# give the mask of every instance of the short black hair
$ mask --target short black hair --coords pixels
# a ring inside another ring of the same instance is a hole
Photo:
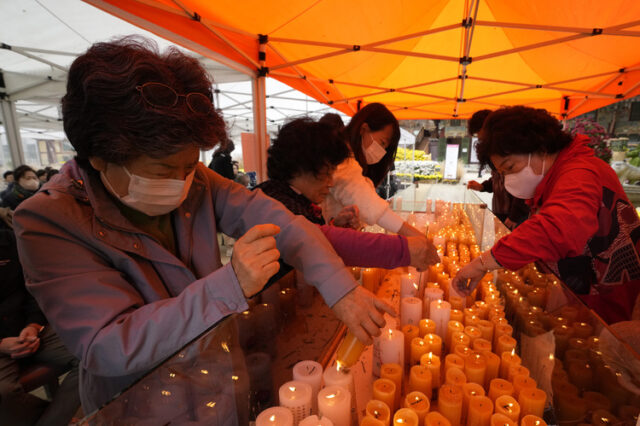
[[[317,121],[320,123],[324,123],[329,125],[337,131],[342,131],[345,126],[343,121],[339,114],[333,113],[326,113]]]
[[[40,169],[36,171],[36,174],[38,178],[39,178],[44,175],[46,175],[47,171],[44,169]]]
[[[477,134],[481,129],[486,118],[492,111],[488,109],[484,109],[475,112],[470,118],[467,124],[468,134],[471,135]]]
[[[269,179],[278,180],[286,182],[303,173],[311,173],[315,176],[319,175],[327,167],[336,167],[348,158],[349,150],[342,137],[327,124],[316,122],[308,118],[294,120],[284,125],[280,130],[277,137],[268,149],[267,170]]]
[[[30,171],[36,174],[37,177],[37,175],[36,171],[34,169],[27,165],[20,165],[13,171],[14,175],[14,178],[16,182],[23,177],[26,173]]]
[[[3,173],[3,178],[5,179],[9,176],[14,174],[15,173],[11,170],[8,170]]]
[[[486,119],[479,135],[479,142],[476,146],[478,157],[481,163],[490,165],[490,159],[492,155],[506,156],[511,154],[554,153],[561,151],[571,143],[572,137],[567,133],[563,131],[561,123],[544,109],[536,109],[524,106],[512,106],[499,109],[491,113]]]

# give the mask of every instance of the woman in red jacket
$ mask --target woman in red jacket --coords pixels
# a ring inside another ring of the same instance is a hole
[[[505,187],[515,197],[526,199],[531,208],[532,216],[510,234],[502,238],[491,248],[462,269],[453,280],[454,285],[466,292],[472,291],[482,276],[489,270],[503,267],[514,271],[531,262],[540,262],[553,272],[608,322],[616,322],[629,317],[640,288],[640,222],[615,173],[609,165],[596,157],[587,145],[589,138],[579,135],[574,139],[562,130],[560,123],[545,110],[516,106],[497,110],[487,118],[481,131],[477,150],[480,161],[492,164],[505,178]]]

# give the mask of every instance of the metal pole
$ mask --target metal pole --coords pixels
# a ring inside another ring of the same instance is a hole
[[[12,161],[14,168],[26,163],[21,139],[19,126],[14,102],[6,99],[0,99],[0,108],[2,115],[2,120],[5,128]]]

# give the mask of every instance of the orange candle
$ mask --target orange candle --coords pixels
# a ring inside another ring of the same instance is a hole
[[[491,352],[492,348],[492,342],[483,338],[478,338],[476,339],[475,339],[472,346],[473,350],[482,353]]]
[[[427,334],[435,334],[436,328],[436,324],[433,320],[429,319],[421,319],[419,322],[419,336],[424,336],[425,338]]]
[[[420,364],[428,368],[431,373],[432,377],[432,387],[436,388],[440,387],[440,377],[441,363],[439,357],[430,352],[430,353],[423,355],[420,360]]]
[[[407,394],[404,400],[404,407],[410,409],[416,413],[418,417],[420,426],[424,423],[424,419],[430,408],[430,402],[429,398],[424,393],[415,391],[417,392],[411,392]]]
[[[492,352],[484,352],[483,355],[484,355],[487,367],[485,375],[485,383],[484,385],[486,389],[489,389],[489,384],[490,386],[491,381],[499,376],[500,361],[501,361],[499,356]]]
[[[450,313],[450,320],[457,321],[461,323],[463,322],[464,318],[464,314],[462,310],[456,309],[452,309]]]
[[[466,313],[464,319],[464,325],[467,326],[476,326],[481,319],[474,313],[470,314]]]
[[[518,400],[521,410],[521,417],[531,414],[540,417],[544,416],[543,415],[547,394],[542,390],[537,388],[526,388],[521,391]]]
[[[432,333],[428,333],[430,334],[425,335],[423,339],[428,349],[426,353],[431,352],[435,355],[441,357],[442,355],[442,338],[436,334]]]
[[[587,339],[593,335],[593,331],[594,331],[593,327],[589,324],[584,322],[577,322],[572,325],[572,327],[574,331],[573,335],[579,338],[586,339]]]
[[[465,308],[465,299],[461,297],[457,296],[451,296],[450,294],[449,300],[448,300],[452,307],[452,309],[461,310]]]
[[[499,338],[503,335],[508,335],[506,336],[511,337],[513,332],[513,328],[510,325],[506,324],[496,324],[494,328],[494,337],[492,343],[494,348],[496,348],[498,343]]]
[[[389,426],[390,418],[390,409],[387,404],[382,401],[376,400],[375,399],[368,402],[365,409],[365,417],[371,417],[377,420],[382,421],[385,426]]]
[[[394,383],[396,391],[395,394],[394,407],[397,407],[400,401],[402,391],[403,369],[400,365],[391,363],[381,365],[380,373],[380,377],[390,380]]]
[[[378,400],[384,402],[388,406],[390,410],[395,411],[395,401],[396,387],[393,381],[383,378],[381,378],[374,381],[372,391],[373,395],[373,399]]]
[[[512,396],[514,391],[513,384],[504,379],[496,378],[491,381],[490,384],[488,396],[495,402],[495,401],[499,396],[506,395]]]
[[[448,419],[452,426],[459,426],[461,421],[463,396],[461,388],[449,385],[444,385],[439,389],[438,396],[438,410],[442,415]]]
[[[415,411],[407,408],[401,408],[394,413],[393,422],[393,426],[419,426],[419,420],[418,416]]]
[[[487,396],[475,396],[469,400],[469,406],[467,418],[467,426],[490,426],[491,417],[493,413],[493,402]]]
[[[486,364],[485,357],[481,354],[477,352],[474,352],[465,359],[465,367],[464,371],[468,381],[484,385],[485,381],[486,368]]]
[[[514,387],[514,396],[517,400],[522,390],[530,388],[536,388],[537,384],[535,380],[529,376],[523,375],[515,375],[512,382]]]
[[[469,346],[473,346],[474,341],[477,339],[482,337],[482,333],[480,329],[478,327],[472,326],[466,326],[464,329],[464,333],[469,336],[471,341],[471,345]]]
[[[518,422],[520,417],[520,406],[517,401],[512,396],[506,395],[502,395],[495,399],[495,413],[503,414],[509,418],[513,421]]]
[[[481,320],[477,323],[476,327],[480,330],[482,335],[481,337],[489,342],[492,342],[493,338],[495,324],[490,321],[486,320]]]
[[[444,370],[445,374],[448,369],[452,367],[456,367],[464,371],[464,359],[459,356],[455,354],[449,354],[445,356],[445,361]]]
[[[493,426],[518,426],[518,424],[516,420],[515,422],[508,417],[502,414],[494,414],[491,416],[491,420],[490,425]]]
[[[410,364],[411,366],[419,364],[421,356],[429,352],[429,345],[425,344],[424,340],[420,337],[412,338],[410,349]]]
[[[456,321],[452,321],[450,320],[447,325],[447,328],[445,338],[445,348],[449,349],[453,346],[451,346],[451,342],[452,336],[454,332],[462,332],[464,331],[464,327],[461,322]]]
[[[431,282],[436,282],[436,280],[438,273],[440,273],[444,271],[444,264],[440,263],[435,263],[437,264],[431,265],[428,268],[428,281]]]
[[[469,402],[472,397],[481,396],[485,396],[485,391],[483,387],[475,383],[467,383],[462,386],[463,394],[463,407],[462,411],[463,415],[463,419],[466,420],[467,414],[468,414]]]
[[[500,356],[505,352],[511,352],[515,349],[517,342],[513,337],[503,334],[498,338],[496,347],[495,348],[495,352]]]
[[[504,379],[508,379],[508,372],[511,367],[512,366],[521,364],[521,360],[519,356],[515,354],[515,349],[509,352],[503,352],[501,356],[500,373],[500,377]]]
[[[547,426],[547,423],[541,418],[537,416],[531,415],[527,415],[522,418],[521,422],[521,426]]]
[[[425,419],[424,426],[451,426],[451,422],[438,411],[431,411],[426,415]]]
[[[411,392],[418,391],[423,393],[431,399],[432,395],[432,374],[428,367],[421,365],[416,365],[411,367],[409,375],[409,381],[407,387],[407,392]]]
[[[411,350],[411,343],[414,338],[419,337],[419,328],[414,325],[407,324],[402,326],[401,330],[404,336],[405,340],[405,345],[404,350],[405,358],[404,362],[409,365]]]
[[[467,381],[467,378],[462,370],[456,367],[451,367],[446,371],[445,376],[445,384],[462,387]]]
[[[507,380],[513,382],[513,378],[517,375],[521,375],[530,376],[530,370],[525,367],[521,365],[512,365],[509,369]]]
[[[457,345],[454,349],[453,353],[461,357],[462,359],[466,359],[467,357],[473,353],[473,351],[471,348],[461,345]]]

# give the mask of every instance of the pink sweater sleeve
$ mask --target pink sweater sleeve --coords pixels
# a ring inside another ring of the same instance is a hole
[[[362,232],[351,229],[325,225],[321,225],[320,229],[347,266],[370,267],[375,267],[389,269],[410,265],[410,255],[408,247],[408,240],[403,236]]]

